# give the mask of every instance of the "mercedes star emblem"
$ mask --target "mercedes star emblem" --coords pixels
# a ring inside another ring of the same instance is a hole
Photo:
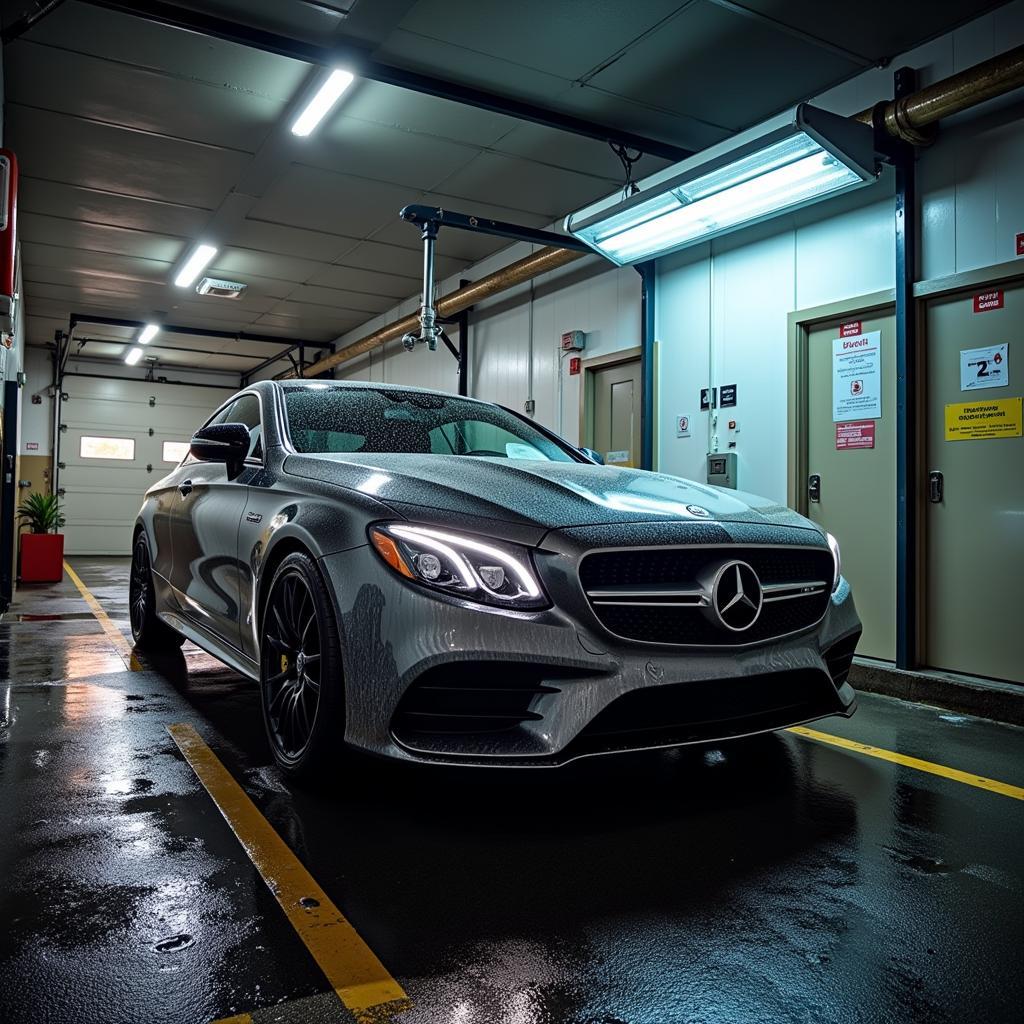
[[[749,564],[739,561],[727,562],[718,572],[712,588],[711,603],[716,618],[719,624],[732,631],[740,632],[750,628],[758,618],[762,607],[763,595],[759,577]]]

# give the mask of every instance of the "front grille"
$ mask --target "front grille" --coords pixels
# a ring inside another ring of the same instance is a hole
[[[828,604],[833,574],[833,557],[828,549],[808,547],[694,547],[598,551],[585,556],[580,565],[580,579],[595,615],[606,629],[621,638],[648,643],[696,646],[734,646],[763,642],[809,628],[822,619]],[[716,566],[731,560],[746,562],[755,570],[764,589],[764,603],[756,623],[742,632],[727,631],[707,614],[708,598],[701,580]]]
[[[582,753],[718,740],[776,729],[842,711],[842,706],[828,677],[820,670],[807,669],[766,675],[662,685],[631,691],[611,702],[572,742],[573,752]]]

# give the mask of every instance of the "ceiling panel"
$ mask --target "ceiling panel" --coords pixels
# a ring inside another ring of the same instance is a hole
[[[225,241],[233,246],[273,254],[279,254],[321,262],[330,262],[350,251],[358,244],[358,239],[329,233],[264,222],[252,217],[246,217],[233,226]]]
[[[321,269],[309,279],[308,284],[387,296],[397,299],[406,298],[420,287],[420,276],[399,276],[365,269],[358,266],[331,265]]]
[[[516,119],[432,96],[416,93],[383,83],[360,81],[341,105],[339,113],[342,119],[353,119],[485,147],[494,144],[521,123]]]
[[[681,114],[694,114],[714,124],[737,130],[763,119],[803,97],[813,95],[823,81],[839,81],[860,70],[860,66],[806,42],[712,4],[702,3],[689,8],[679,24],[683,31],[657,33],[639,42],[625,59],[613,63],[593,77],[589,84],[612,93]]]
[[[21,162],[32,177],[69,182],[80,186],[193,206],[215,209],[251,159],[250,155],[84,121],[64,115],[13,106],[6,110],[5,142],[17,151]]]
[[[403,186],[413,191],[429,190],[473,159],[480,150],[465,143],[452,142],[422,133],[374,124],[341,116],[332,121],[313,139],[302,141],[296,147],[296,162],[342,174],[347,174]]]
[[[229,247],[220,252],[206,271],[207,276],[237,279],[243,283],[249,283],[249,279],[255,277],[268,281],[302,283],[319,270],[324,264],[315,261],[266,252]]]
[[[22,258],[26,269],[37,266],[66,267],[78,267],[97,276],[116,275],[161,283],[165,283],[171,267],[170,263],[137,257],[95,252],[83,254],[76,250],[60,246],[43,245],[26,241],[22,243]]]
[[[398,210],[416,199],[413,190],[404,187],[336,174],[320,169],[294,164],[284,176],[275,183],[253,207],[250,215],[262,220],[312,229],[320,229],[355,237],[364,237],[388,221],[397,218]]]
[[[620,0],[517,0],[513,3],[482,3],[477,0],[420,0],[401,22],[401,30],[432,40],[440,40],[475,54],[487,55],[567,79],[578,78],[639,36],[653,28],[685,4],[680,0],[645,0],[641,3],[624,3]],[[428,54],[431,47],[420,44]]]
[[[289,102],[303,85],[309,70],[305,63],[236,44],[160,26],[132,16],[105,10],[81,3],[67,2],[39,23],[26,38],[38,43],[45,43],[73,52],[92,54],[106,59],[161,71],[173,78],[217,84],[229,91],[243,95],[254,95]],[[7,48],[7,53],[21,45],[20,41]]]
[[[164,236],[153,233],[22,211],[19,221],[20,235],[23,241],[54,245],[100,252],[142,257],[172,263],[178,259],[190,241],[186,239]]]
[[[194,237],[208,222],[211,211],[154,200],[121,195],[23,175],[19,179],[19,213],[31,212],[78,220],[182,237]]]
[[[4,102],[63,112],[81,117],[208,144],[254,152],[284,112],[284,102],[255,94],[230,91],[220,86],[187,80],[144,69],[28,42],[11,48],[4,60],[5,74],[10,82]]]
[[[373,314],[383,312],[394,305],[394,299],[390,297],[324,287],[305,285],[294,290],[289,297],[289,303],[300,303],[323,307],[321,311],[326,315],[328,309],[335,308],[349,311]]]

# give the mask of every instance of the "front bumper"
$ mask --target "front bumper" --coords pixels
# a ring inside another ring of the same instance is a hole
[[[855,710],[855,695],[845,677],[861,627],[847,582],[842,581],[819,624],[799,635],[746,648],[686,649],[624,642],[556,606],[539,612],[507,612],[440,597],[389,573],[368,546],[325,557],[321,564],[335,599],[346,679],[346,741],[358,749],[401,760],[489,765],[553,766],[590,754],[713,741],[777,729],[834,714],[849,716]]]

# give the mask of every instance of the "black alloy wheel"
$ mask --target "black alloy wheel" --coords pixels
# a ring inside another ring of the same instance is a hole
[[[309,556],[297,552],[286,557],[274,574],[262,616],[261,645],[261,697],[266,730],[276,762],[291,775],[308,775],[314,767],[337,755],[343,733],[344,718],[338,638],[327,593],[315,564]]]
[[[129,609],[131,630],[136,646],[157,652],[161,648],[176,648],[182,645],[184,638],[159,619],[156,614],[156,602],[148,544],[144,533],[140,532],[134,544],[129,582]]]

